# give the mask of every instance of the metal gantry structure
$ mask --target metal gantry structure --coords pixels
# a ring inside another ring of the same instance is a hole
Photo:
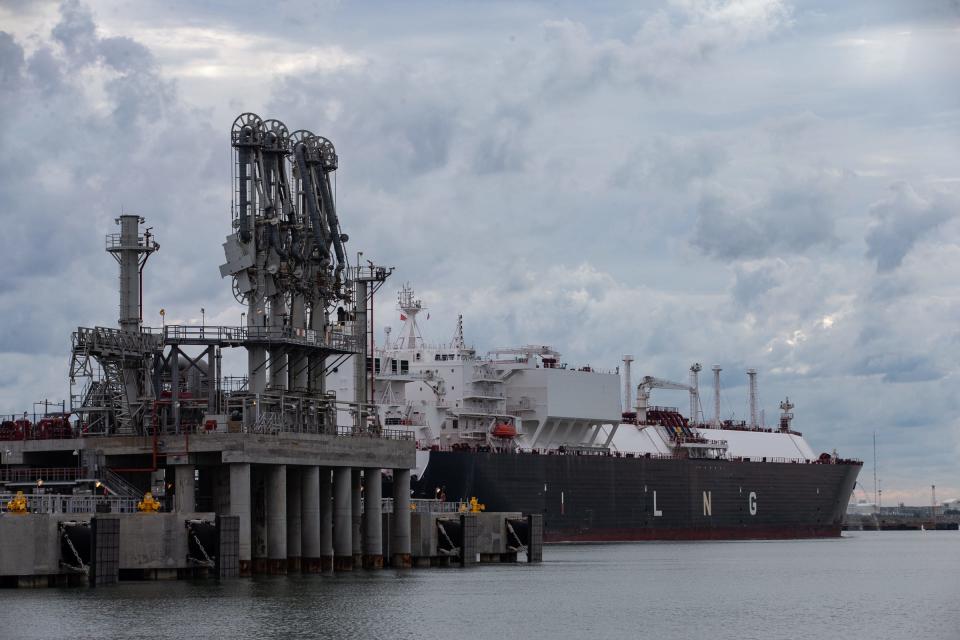
[[[337,406],[348,408],[354,424],[339,426],[353,432],[377,429],[377,412],[370,409],[369,384],[359,384],[354,398],[338,399],[326,390],[326,371],[350,356],[364,362],[373,342],[370,326],[373,294],[392,272],[392,267],[350,265],[336,204],[333,176],[339,165],[336,150],[329,140],[304,129],[290,133],[284,123],[244,112],[232,124],[233,174],[231,229],[223,245],[226,261],[220,268],[221,277],[229,277],[235,298],[247,307],[239,326],[167,325],[158,330],[142,325],[143,269],[148,257],[159,248],[149,227],[141,234],[142,217],[128,214],[117,219],[121,233],[108,235],[106,249],[120,264],[120,328],[80,328],[73,334],[71,365],[71,408],[85,434],[146,434],[187,432],[201,428],[227,431],[337,433]],[[223,377],[220,354],[224,348],[246,348],[247,366],[246,376]]]

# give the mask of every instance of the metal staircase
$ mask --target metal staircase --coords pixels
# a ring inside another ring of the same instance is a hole
[[[104,468],[102,481],[105,487],[107,487],[108,491],[119,497],[136,499],[140,499],[144,496],[140,490],[118,474],[107,468]]]

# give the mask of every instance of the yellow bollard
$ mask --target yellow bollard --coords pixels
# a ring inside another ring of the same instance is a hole
[[[161,506],[159,502],[153,497],[152,492],[146,492],[142,501],[138,502],[137,507],[138,511],[145,513],[155,513],[159,511]]]
[[[29,512],[28,502],[23,492],[24,491],[18,491],[16,495],[7,503],[6,509],[8,513],[20,514],[24,514]]]

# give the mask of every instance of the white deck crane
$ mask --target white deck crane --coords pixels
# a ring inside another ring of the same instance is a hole
[[[648,404],[651,391],[656,388],[686,391],[690,394],[691,406],[695,407],[699,405],[698,391],[696,387],[691,385],[671,381],[650,376],[645,376],[637,387],[636,405],[637,419],[641,424],[646,421]]]

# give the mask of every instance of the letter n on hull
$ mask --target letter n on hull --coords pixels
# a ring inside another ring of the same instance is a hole
[[[703,516],[712,516],[712,491],[703,491]]]

